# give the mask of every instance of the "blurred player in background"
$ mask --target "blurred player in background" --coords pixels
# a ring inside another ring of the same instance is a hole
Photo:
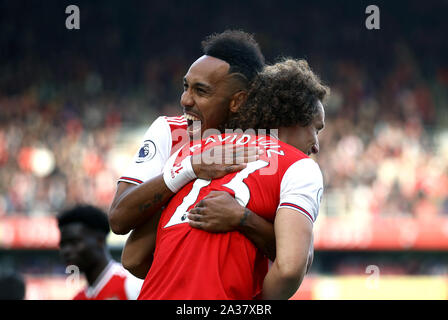
[[[73,300],[135,300],[140,292],[142,281],[132,275],[119,264],[112,259],[108,251],[106,243],[106,238],[110,230],[106,213],[95,207],[88,205],[79,205],[61,213],[57,218],[60,232],[60,253],[64,261],[68,265],[73,265],[78,267],[81,272],[85,275],[88,283],[88,287],[84,289],[75,296]]]
[[[26,291],[26,286],[25,281],[22,275],[14,271],[0,271],[0,300],[24,300]]]
[[[324,111],[322,102],[328,93],[328,89],[311,70],[306,61],[289,59],[266,68],[255,81],[249,93],[247,102],[231,116],[225,128],[257,129],[279,128],[279,140],[273,136],[224,134],[211,136],[201,141],[192,141],[169,159],[164,171],[165,181],[174,180],[185,171],[192,155],[221,144],[260,145],[267,149],[259,160],[248,164],[244,169],[213,180],[197,179],[188,183],[172,198],[162,213],[158,227],[154,258],[138,299],[288,299],[296,292],[304,276],[310,261],[309,253],[312,246],[312,228],[318,214],[323,188],[323,178],[318,165],[308,156],[319,151],[318,134],[324,127]],[[276,243],[276,257],[268,273],[268,261],[253,244],[239,232],[209,233],[189,226],[187,217],[200,225],[204,214],[203,205],[209,199],[223,194],[216,191],[228,192],[243,205],[269,221],[275,223]]]
[[[202,43],[204,55],[193,63],[184,79],[184,91],[181,98],[184,115],[179,117],[158,117],[145,134],[142,145],[133,162],[119,180],[116,194],[110,209],[109,218],[112,229],[115,233],[125,234],[134,229],[129,237],[124,250],[122,260],[123,265],[135,275],[144,278],[149,268],[154,248],[144,252],[138,248],[155,242],[155,229],[162,206],[182,187],[194,178],[211,179],[221,177],[228,173],[239,171],[246,166],[240,163],[255,160],[255,148],[245,151],[235,150],[235,161],[231,163],[213,164],[198,163],[188,164],[190,170],[180,179],[167,183],[162,174],[163,167],[170,156],[190,139],[187,138],[193,135],[193,121],[201,120],[201,134],[211,128],[221,129],[226,119],[244,103],[251,82],[264,65],[264,58],[257,43],[251,35],[241,31],[226,31],[209,37]],[[275,237],[272,223],[246,210],[231,197],[226,204],[209,202],[214,214],[207,225],[202,225],[202,229],[213,232],[224,232],[236,229],[246,236],[271,259],[275,259]],[[152,241],[148,241],[149,232],[153,237]],[[228,207],[234,209],[230,213]]]

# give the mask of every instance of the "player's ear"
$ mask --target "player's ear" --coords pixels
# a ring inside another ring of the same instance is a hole
[[[234,94],[230,103],[230,111],[234,113],[238,111],[240,107],[244,104],[247,98],[247,92],[243,90],[239,91]]]

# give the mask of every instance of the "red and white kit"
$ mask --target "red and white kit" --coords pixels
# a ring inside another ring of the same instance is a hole
[[[172,198],[163,211],[157,232],[156,248],[152,265],[143,285],[139,299],[252,299],[260,293],[263,281],[268,269],[268,261],[252,242],[239,232],[217,233],[210,233],[190,227],[188,223],[187,212],[213,190],[227,191],[237,199],[239,203],[271,222],[274,221],[277,210],[282,207],[291,208],[304,215],[312,222],[316,220],[323,189],[323,181],[321,172],[316,162],[297,149],[269,136],[256,136],[229,134],[210,137],[198,143],[191,142],[176,153],[167,161],[168,165],[178,165],[187,155],[197,153],[219,144],[228,143],[244,145],[258,145],[266,149],[260,160],[250,163],[242,170],[211,181],[196,179],[187,184]],[[130,176],[132,172],[136,172],[137,163],[126,177],[138,180],[148,179],[148,173]],[[160,163],[158,175],[162,170],[164,163]],[[165,158],[170,149],[165,146]],[[154,135],[151,140],[156,144]],[[147,162],[152,162],[155,156]]]
[[[183,116],[175,117],[168,117],[162,116],[157,118],[145,133],[141,147],[134,157],[133,161],[124,173],[119,179],[121,181],[136,184],[141,184],[161,174],[166,163],[171,154],[172,154],[189,141],[187,133],[187,121]]]
[[[86,288],[79,292],[72,300],[136,300],[140,292],[143,281],[135,277],[127,271],[118,263],[114,261],[110,261],[109,263],[97,279],[93,285]]]

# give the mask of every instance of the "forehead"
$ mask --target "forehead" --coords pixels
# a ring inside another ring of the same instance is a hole
[[[204,84],[212,85],[225,77],[228,73],[230,67],[228,63],[220,59],[209,56],[204,55],[195,61],[190,67],[185,77],[187,81],[192,83],[197,82],[206,83]]]
[[[79,223],[72,223],[65,225],[60,228],[61,238],[61,239],[66,238],[74,238],[72,237],[81,238],[86,237],[89,233],[87,229],[83,224]]]

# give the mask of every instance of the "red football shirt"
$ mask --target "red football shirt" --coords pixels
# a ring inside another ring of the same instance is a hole
[[[79,292],[72,300],[134,300],[137,298],[141,288],[142,280],[135,277],[128,272],[119,264],[113,261],[111,261],[106,267],[92,286],[86,288]]]
[[[193,142],[183,148],[169,160],[176,164],[189,154],[200,152],[218,144],[231,143],[262,146],[267,150],[260,160],[248,164],[245,169],[211,181],[197,179],[184,186],[170,201],[163,212],[157,230],[156,248],[152,265],[142,287],[139,299],[252,299],[260,293],[263,281],[268,269],[268,261],[252,242],[239,232],[217,233],[210,233],[190,227],[188,223],[187,211],[192,208],[202,199],[213,190],[227,191],[243,205],[272,223],[278,208],[282,206],[288,206],[306,215],[314,222],[317,215],[319,197],[322,181],[318,179],[315,184],[306,182],[304,189],[309,189],[312,184],[314,189],[309,192],[314,200],[308,203],[308,194],[297,192],[295,184],[297,170],[288,170],[303,161],[312,161],[320,172],[314,161],[298,150],[271,137],[262,136],[232,135],[213,136],[196,144]],[[289,178],[284,177],[287,170]],[[310,172],[316,169],[304,170]]]

